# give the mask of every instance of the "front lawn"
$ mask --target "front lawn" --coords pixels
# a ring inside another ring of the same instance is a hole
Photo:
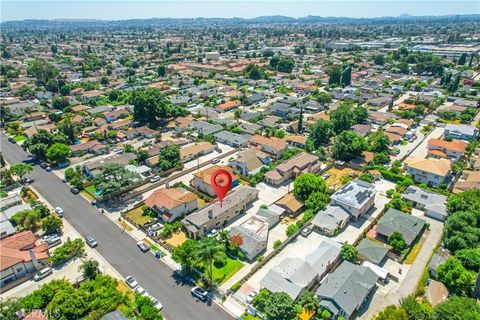
[[[150,215],[144,214],[144,213],[141,207],[136,208],[125,213],[125,217],[135,224],[144,226],[143,225],[151,219]]]
[[[260,320],[260,318],[256,316],[254,316],[247,312],[246,311],[243,315],[242,313],[241,319],[244,320]]]
[[[213,281],[219,284],[220,285],[222,284],[230,278],[244,266],[245,265],[241,262],[237,260],[232,259],[229,257],[227,257],[226,262],[221,268],[217,268],[214,263],[213,270]]]
[[[101,195],[102,193],[96,190],[95,186],[93,184],[89,186],[84,189],[94,197],[101,197]]]
[[[18,142],[22,141],[26,139],[26,137],[22,135],[17,135],[19,136],[14,136],[13,139],[17,142]]]

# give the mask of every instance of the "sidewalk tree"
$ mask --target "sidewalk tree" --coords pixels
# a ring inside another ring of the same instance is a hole
[[[90,280],[95,279],[96,276],[100,273],[99,268],[99,262],[93,259],[89,259],[84,261],[83,261],[79,267],[79,270],[83,272],[82,273],[84,277]]]
[[[197,250],[198,245],[196,240],[188,239],[180,245],[172,250],[172,258],[178,263],[185,269],[190,269],[195,263],[196,259],[195,254]]]
[[[53,215],[49,215],[42,220],[42,230],[46,233],[48,234],[61,231],[63,224],[63,223],[62,219]]]
[[[55,143],[49,147],[46,153],[47,160],[52,163],[59,163],[64,162],[70,157],[71,153],[69,146],[65,144],[61,143]]]
[[[266,300],[264,312],[268,319],[283,320],[290,320],[296,318],[295,306],[294,302],[288,294],[284,292],[275,292],[270,294],[267,300]]]
[[[17,163],[19,164],[14,164],[10,166],[9,170],[11,174],[17,176],[23,184],[23,180],[24,176],[32,172],[34,170],[33,169],[32,165],[23,163]]]

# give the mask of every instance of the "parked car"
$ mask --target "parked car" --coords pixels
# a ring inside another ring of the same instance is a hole
[[[157,176],[152,177],[150,180],[151,183],[154,183],[160,181],[161,177],[157,175]]]
[[[41,239],[46,243],[47,243],[49,247],[52,247],[61,244],[61,239],[58,235],[54,234],[55,235],[50,235],[43,238]]]
[[[327,174],[322,175],[322,177],[324,180],[328,179],[330,175],[326,173]]]
[[[142,296],[147,296],[148,294],[148,293],[143,287],[139,286],[138,285],[135,289],[135,291],[136,293],[141,295]]]
[[[46,169],[48,166],[48,164],[44,162],[42,162],[41,161],[40,166],[42,169]]]
[[[45,278],[53,273],[53,269],[49,267],[46,267],[39,271],[34,277],[34,281],[39,281]]]
[[[24,177],[23,180],[24,183],[29,184],[33,182],[33,180],[27,177]]]
[[[220,162],[220,159],[213,159],[212,164],[216,164]]]
[[[151,248],[142,241],[138,241],[140,242],[137,242],[137,246],[139,247],[142,252],[144,252],[144,253],[149,251],[150,249]]]
[[[85,239],[86,243],[92,248],[94,248],[98,246],[98,242],[91,236],[86,236]]]
[[[158,235],[163,228],[163,225],[159,223],[156,223],[147,228],[147,234],[150,236],[154,236],[154,237]]]
[[[72,187],[71,189],[70,187],[70,191],[74,194],[75,194],[75,195],[80,193],[80,190],[76,188]]]
[[[302,236],[306,237],[310,234],[312,233],[312,228],[310,227],[306,227],[302,229],[301,234]]]
[[[48,166],[44,169],[48,172],[51,172],[52,170],[53,169],[49,166]]]
[[[60,207],[56,207],[55,210],[56,214],[60,217],[63,217],[64,216],[64,212],[62,208]]]
[[[131,276],[127,276],[125,279],[125,281],[129,287],[133,289],[137,287],[138,285],[138,283],[135,278]]]
[[[8,141],[12,143],[16,143],[15,139],[11,137],[10,138],[9,136]]]
[[[221,148],[217,147],[215,147],[214,150],[219,153],[222,153],[223,151]]]
[[[160,301],[153,297],[150,297],[150,298],[152,302],[154,307],[159,311],[163,308],[162,303],[161,305]]]
[[[207,235],[207,237],[215,237],[217,235],[218,231],[217,229],[212,229]]]
[[[258,291],[257,290],[253,290],[246,298],[247,303],[250,303],[248,304],[252,303],[253,300],[258,293]]]
[[[205,290],[197,286],[191,289],[191,294],[199,299],[203,301],[207,301],[208,297],[208,292]]]

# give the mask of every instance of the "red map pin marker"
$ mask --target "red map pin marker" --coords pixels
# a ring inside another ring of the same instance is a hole
[[[232,178],[231,174],[227,171],[223,169],[221,169],[214,172],[211,177],[211,184],[220,201],[221,206],[223,201],[223,200],[226,194],[227,194],[231,187],[232,182]]]

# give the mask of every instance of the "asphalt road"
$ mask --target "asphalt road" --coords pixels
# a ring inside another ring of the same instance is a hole
[[[215,303],[204,303],[192,297],[190,293],[191,287],[185,283],[174,273],[172,269],[149,253],[143,253],[137,248],[135,240],[78,195],[73,195],[65,184],[53,174],[35,166],[33,172],[27,176],[34,179],[33,185],[51,205],[62,207],[65,212],[65,217],[82,236],[91,235],[100,243],[96,250],[124,277],[130,275],[136,278],[139,284],[143,287],[153,296],[160,300],[163,305],[162,314],[168,319],[178,319],[182,320],[193,319],[209,320],[218,319],[233,319],[228,313]],[[0,149],[6,161],[12,164],[21,162],[27,158],[27,154],[16,144],[8,142],[6,137],[2,132],[0,143]]]

